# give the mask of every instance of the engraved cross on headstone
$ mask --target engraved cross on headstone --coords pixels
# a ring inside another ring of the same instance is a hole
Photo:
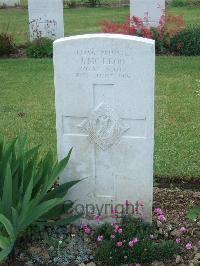
[[[123,141],[123,138],[145,138],[146,126],[145,121],[147,117],[137,117],[133,118],[125,117],[121,117],[118,111],[115,93],[115,84],[93,84],[90,93],[91,97],[90,106],[90,111],[87,117],[83,117],[67,116],[63,117],[64,133],[66,135],[71,135],[83,138],[87,137],[88,145],[93,145],[94,163],[95,161],[94,170],[94,177],[95,197],[100,198],[105,198],[116,199],[116,178],[112,174],[110,168],[103,164],[101,164],[101,159],[113,146],[118,144],[118,142]],[[73,132],[68,131],[69,128],[74,128]],[[108,175],[111,181],[107,179]]]

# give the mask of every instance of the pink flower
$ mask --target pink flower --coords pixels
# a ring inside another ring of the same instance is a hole
[[[102,216],[98,215],[96,215],[95,218],[96,221],[98,222],[102,220]]]
[[[188,230],[184,227],[181,227],[180,230],[181,233],[184,233]]]
[[[152,234],[150,234],[150,239],[153,240],[154,239],[154,235]]]
[[[88,227],[84,229],[84,232],[89,235],[91,233],[91,229]]]
[[[104,238],[103,235],[99,235],[97,239],[98,243],[99,242],[103,241]]]
[[[133,238],[131,241],[130,240],[128,244],[131,248],[132,247],[137,243],[139,242],[137,241],[139,241],[137,237]]]
[[[115,230],[114,230],[116,233],[120,231],[118,230],[121,230],[121,228],[117,225],[115,225]]]
[[[111,225],[112,226],[114,227],[118,224],[116,222],[112,222]]]
[[[117,214],[118,212],[118,211],[113,209],[111,212],[113,214]]]
[[[119,234],[121,234],[123,230],[121,229],[123,228],[119,228],[118,231]]]
[[[87,224],[82,224],[81,227],[85,233],[89,235],[91,233],[91,229],[89,228]]]
[[[83,229],[88,227],[88,225],[86,224],[82,224],[81,227]]]
[[[84,232],[84,233],[89,235],[91,232],[91,228],[89,228],[87,224],[83,224],[82,227],[82,228]]]
[[[113,234],[111,234],[110,238],[113,239],[115,238],[115,235]]]
[[[132,238],[134,239],[132,240],[134,244],[138,243],[138,241],[139,241],[137,237],[134,237],[136,238]]]
[[[158,215],[164,215],[161,209],[160,208],[156,208],[155,210],[154,208],[154,213]]]
[[[190,250],[191,248],[192,250],[193,246],[191,242],[190,242],[186,244],[186,249]]]
[[[118,232],[118,230],[119,226],[115,226],[115,227],[114,231],[117,232]]]
[[[181,241],[181,239],[180,238],[176,238],[176,242],[178,245]]]
[[[112,210],[111,213],[113,214],[112,217],[114,219],[118,218],[117,217],[116,213],[117,215],[118,213],[118,211],[116,210]]]
[[[136,263],[135,266],[143,266],[139,263]]]
[[[120,241],[118,243],[117,241],[117,246],[120,247],[124,244],[122,243],[124,242]]]
[[[135,246],[134,245],[134,243],[131,239],[131,241],[129,241],[128,245],[131,247]]]
[[[162,214],[158,216],[158,220],[162,222],[166,220],[165,216]]]

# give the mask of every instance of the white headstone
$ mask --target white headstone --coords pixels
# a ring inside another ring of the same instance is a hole
[[[0,0],[0,6],[9,6],[7,7],[12,6],[10,7],[17,5],[21,4],[20,3],[20,0]]]
[[[152,203],[153,168],[154,124],[154,91],[155,45],[153,40],[117,34],[90,34],[59,39],[54,42],[54,69],[56,100],[57,140],[58,155],[59,159],[63,158],[72,146],[73,152],[67,171],[61,176],[61,182],[77,179],[86,179],[73,188],[69,196],[71,200],[76,200],[85,208],[90,204],[96,207],[95,211],[101,210],[101,215],[110,215],[109,203],[115,210],[117,204],[124,204],[126,200],[134,204],[138,201],[144,201],[144,219],[151,221]]]
[[[63,11],[63,0],[29,0],[28,2],[29,18],[29,22],[30,38],[31,40],[35,39],[39,37],[46,37],[54,40],[60,38],[64,36],[64,32]]]
[[[130,16],[131,18],[133,16],[138,17],[144,21],[145,23],[146,24],[150,26],[158,26],[161,17],[164,13],[165,7],[165,0],[130,0]],[[148,20],[145,19],[148,18]]]

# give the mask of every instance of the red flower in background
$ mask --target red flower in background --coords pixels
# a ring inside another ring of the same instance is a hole
[[[168,48],[170,43],[170,39],[183,29],[185,25],[184,20],[182,16],[175,16],[171,14],[169,14],[167,10],[163,10],[163,13],[160,19],[159,24],[157,27],[150,27],[148,24],[148,12],[145,13],[144,22],[143,20],[139,18],[134,16],[130,18],[127,18],[124,23],[120,24],[121,23],[115,23],[111,21],[103,21],[101,24],[101,28],[102,32],[107,33],[117,33],[129,35],[138,36],[146,38],[153,39],[158,43],[164,48]],[[179,49],[183,48],[182,47],[182,43],[178,48]]]

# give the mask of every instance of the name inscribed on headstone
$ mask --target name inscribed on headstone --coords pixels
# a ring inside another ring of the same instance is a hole
[[[84,50],[80,49],[75,51],[75,56],[79,56],[79,68],[76,74],[74,75],[77,77],[88,77],[91,72],[95,72],[96,77],[99,78],[107,78],[116,77],[120,78],[129,79],[130,77],[129,73],[127,73],[127,60],[130,55],[127,51],[115,49],[109,50],[100,50],[93,48],[95,49]]]

